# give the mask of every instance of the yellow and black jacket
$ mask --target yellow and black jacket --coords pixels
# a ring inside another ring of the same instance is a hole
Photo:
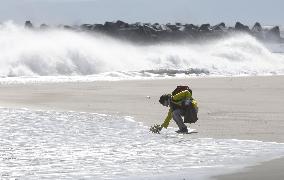
[[[173,96],[172,97],[170,104],[170,108],[168,112],[167,116],[164,121],[162,125],[161,126],[165,128],[167,128],[173,116],[172,114],[175,109],[182,109],[182,102],[185,100],[191,100],[192,104],[192,105],[196,110],[196,112],[198,108],[197,103],[197,101],[192,98],[192,94],[187,90],[185,90]]]

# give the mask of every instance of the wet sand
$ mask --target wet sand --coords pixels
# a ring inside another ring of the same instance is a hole
[[[24,84],[12,85],[0,85],[0,106],[5,107],[13,107],[64,111],[68,110],[133,116],[135,120],[140,121],[149,126],[156,123],[161,124],[166,116],[167,108],[161,106],[158,102],[159,96],[165,93],[169,93],[174,89],[176,85],[182,85],[186,84],[190,85],[193,91],[193,97],[198,100],[200,109],[198,122],[190,127],[197,129],[198,133],[191,135],[195,137],[230,138],[241,139],[249,139],[265,141],[281,142],[284,143],[284,76],[272,76],[270,77],[246,77],[224,78],[196,78],[172,80],[121,81],[109,82],[69,83]],[[279,177],[284,177],[284,172],[278,168],[284,166],[284,159],[278,159],[255,166],[243,169],[239,173],[215,177],[218,179],[268,179],[279,179]],[[176,126],[172,121],[171,126]]]

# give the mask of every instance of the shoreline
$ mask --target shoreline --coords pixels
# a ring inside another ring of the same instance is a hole
[[[268,180],[266,179],[274,180],[278,180],[283,179],[284,175],[283,171],[284,161],[284,155],[283,157],[261,162],[254,165],[247,166],[241,169],[225,174],[210,177],[212,178],[210,179],[217,180],[241,180],[239,179],[246,180]]]
[[[0,106],[4,107],[8,107],[66,111],[70,110],[75,111],[93,112],[100,113],[124,116],[132,116],[136,121],[140,121],[148,126],[161,123],[166,116],[167,108],[162,107],[158,102],[160,94],[169,93],[178,85],[187,84],[193,89],[193,96],[199,103],[199,121],[190,127],[197,129],[198,133],[191,136],[195,138],[202,137],[208,137],[226,139],[250,139],[273,142],[284,143],[284,124],[283,120],[284,114],[283,110],[284,104],[283,100],[284,80],[284,76],[261,76],[259,77],[233,77],[173,79],[161,80],[121,81],[108,82],[108,81],[64,83],[38,84],[19,84],[1,85],[0,93],[3,95],[0,98]],[[284,161],[283,156],[282,158],[266,162],[262,162],[262,164],[242,169],[232,174],[213,177],[219,179],[232,179],[242,177],[241,179],[260,179],[268,173],[270,179],[277,179],[277,177],[284,177],[284,173],[278,170],[278,166],[283,167]],[[175,126],[172,120],[171,126]]]

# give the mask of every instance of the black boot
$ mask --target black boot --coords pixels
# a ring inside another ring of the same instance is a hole
[[[188,129],[187,128],[183,128],[181,129],[177,131],[175,132],[177,133],[188,133]]]

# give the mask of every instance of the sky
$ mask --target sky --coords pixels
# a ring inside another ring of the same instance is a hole
[[[252,25],[256,22],[259,22],[263,25],[275,25],[284,26],[284,0],[0,0],[0,22],[11,20],[22,25],[26,20],[30,20],[35,24],[39,25],[43,23],[52,25],[63,24],[73,25],[78,24],[88,23],[92,24],[97,23],[102,23],[106,21],[111,21],[122,20],[130,23],[141,22],[175,23],[175,22],[199,24],[209,23],[213,25],[224,21],[228,25],[233,25],[238,21],[248,25]]]

